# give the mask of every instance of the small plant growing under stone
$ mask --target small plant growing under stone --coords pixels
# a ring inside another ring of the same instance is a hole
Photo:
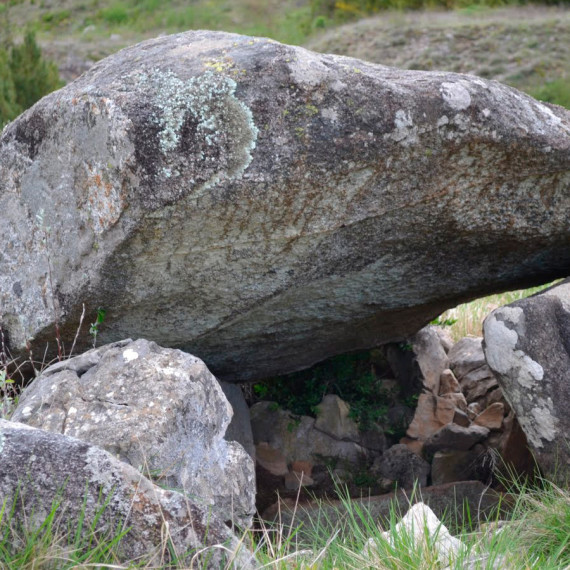
[[[100,307],[97,310],[97,314],[95,322],[91,323],[90,327],[89,332],[92,336],[93,340],[93,348],[96,348],[97,336],[99,332],[99,328],[103,323],[105,319],[106,314],[106,310]]]
[[[0,403],[0,419],[7,419],[10,417],[17,405],[18,399],[18,391],[15,385],[15,381],[8,376],[7,370],[0,370],[0,392],[1,396]]]

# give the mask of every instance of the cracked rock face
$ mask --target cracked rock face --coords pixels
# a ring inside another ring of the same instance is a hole
[[[568,445],[568,435],[570,431],[570,419],[568,412],[570,405],[570,279],[534,296],[513,303],[492,312],[484,321],[484,346],[487,362],[497,378],[507,400],[514,410],[539,465],[549,477],[565,482],[570,472],[570,449]]]
[[[570,263],[568,212],[570,205],[570,113],[560,107],[544,104],[496,82],[460,74],[398,70],[339,56],[318,54],[266,40],[221,33],[195,31],[144,42],[101,61],[78,80],[45,98],[3,130],[0,140],[0,208],[5,236],[0,254],[0,318],[16,355],[33,338],[32,347],[42,355],[58,314],[63,338],[70,346],[84,302],[90,319],[101,306],[108,312],[100,333],[101,343],[142,337],[199,355],[219,378],[232,381],[249,380],[300,369],[334,354],[405,338],[451,305],[488,293],[543,282],[565,274]]]
[[[217,516],[180,493],[163,489],[151,482],[136,469],[96,446],[74,438],[37,429],[21,424],[0,419],[0,503],[5,503],[9,512],[16,497],[12,519],[17,524],[39,526],[45,519],[55,501],[60,503],[54,520],[73,534],[78,520],[83,520],[83,529],[96,528],[100,540],[110,536],[117,537],[117,529],[130,529],[121,542],[119,554],[123,561],[131,561],[141,556],[149,556],[151,565],[168,562],[169,548],[164,542],[166,527],[172,547],[180,555],[189,552],[188,563],[197,550],[203,551],[193,563],[201,567],[216,569],[224,567],[230,562],[231,554],[235,553],[233,568],[257,568],[252,556],[243,549],[237,538]]]
[[[201,360],[177,350],[165,349],[145,340],[127,340],[99,348],[49,367],[25,390],[11,420],[80,439],[102,448],[167,487],[183,491],[197,504],[211,508],[222,521],[234,521],[243,527],[249,526],[255,511],[255,473],[253,461],[240,444],[223,440],[233,412],[218,382]]]

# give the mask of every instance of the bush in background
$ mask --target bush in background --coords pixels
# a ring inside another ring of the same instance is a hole
[[[0,49],[0,129],[45,95],[57,89],[63,85],[56,66],[53,62],[44,59],[33,32],[27,32],[22,43],[18,45],[12,43]]]

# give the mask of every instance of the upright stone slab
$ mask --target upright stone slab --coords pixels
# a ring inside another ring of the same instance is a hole
[[[515,412],[517,419],[540,466],[548,477],[566,483],[570,474],[570,449],[569,445],[570,419],[568,412],[570,408],[570,279],[539,294],[513,303],[492,312],[484,321],[484,345],[487,361],[499,381],[505,397]]]
[[[324,55],[266,40],[216,32],[196,31],[146,41],[99,62],[75,82],[46,97],[4,129],[0,138],[0,208],[4,238],[0,258],[0,319],[15,355],[22,354],[28,340],[37,354],[43,354],[48,339],[52,348],[56,320],[69,349],[84,303],[91,323],[99,306],[108,312],[99,334],[101,344],[125,338],[149,338],[163,346],[179,348],[201,357],[218,377],[234,381],[266,377],[305,367],[334,354],[408,337],[451,305],[499,290],[539,283],[565,274],[570,263],[570,171],[570,111],[535,100],[511,88],[468,75],[393,69],[340,56]],[[89,341],[86,329],[78,341],[83,348]]]

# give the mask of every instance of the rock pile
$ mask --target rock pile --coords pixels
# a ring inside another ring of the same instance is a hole
[[[214,512],[224,520],[231,520],[243,527],[250,527],[255,509],[255,478],[253,461],[240,444],[223,439],[233,411],[216,379],[201,360],[180,351],[162,348],[152,342],[140,339],[136,341],[126,340],[88,351],[80,356],[56,364],[48,368],[24,392],[11,420],[49,431],[71,436],[98,446],[170,488],[184,491],[205,508],[212,506]]]
[[[55,514],[57,523],[71,532],[95,530],[97,539],[104,541],[117,538],[118,533],[127,531],[120,544],[120,555],[123,561],[131,561],[143,556],[151,563],[163,563],[165,553],[168,560],[169,543],[181,557],[188,552],[188,562],[198,563],[213,570],[228,566],[239,570],[257,568],[255,560],[221,519],[211,513],[209,509],[180,493],[164,489],[153,483],[138,470],[96,446],[65,435],[32,428],[20,423],[0,420],[0,498],[15,525],[32,525],[31,530],[37,530],[54,507],[60,505]]]
[[[0,421],[0,505],[6,500],[9,510],[14,500],[14,516],[18,524],[43,520],[56,500],[62,504],[57,513],[69,528],[85,519],[85,529],[96,525],[101,537],[131,527],[120,545],[122,555],[126,561],[141,557],[163,556],[169,538],[178,554],[201,552],[194,561],[208,568],[232,567],[254,568],[255,561],[228,527],[245,529],[251,525],[255,507],[255,477],[253,460],[238,442],[224,440],[233,412],[218,382],[201,360],[177,350],[162,348],[152,342],[125,340],[95,349],[47,368],[22,394],[11,422]],[[248,431],[251,442],[249,421],[246,426],[234,424],[233,435]],[[247,410],[243,398],[235,407]]]
[[[396,402],[389,408],[384,421],[376,425],[374,430],[362,432],[350,414],[350,406],[336,395],[328,394],[317,408],[317,417],[296,416],[281,408],[274,402],[258,402],[251,407],[252,429],[256,446],[258,485],[262,498],[258,497],[258,506],[262,511],[270,501],[264,495],[268,488],[278,488],[281,496],[304,485],[319,496],[334,489],[329,474],[338,482],[349,485],[349,489],[356,495],[360,492],[353,484],[357,478],[368,493],[386,493],[395,487],[406,489],[463,481],[478,480],[486,484],[497,481],[496,476],[507,465],[516,472],[532,473],[533,462],[523,434],[493,372],[486,363],[481,338],[463,338],[455,344],[440,327],[428,326],[420,331],[411,339],[408,352],[401,352],[399,360],[390,346],[385,351],[392,364],[400,368],[399,374],[412,374],[419,379],[421,386],[416,409],[408,417],[404,437],[395,440],[389,427],[390,417],[406,407]],[[408,379],[410,386],[416,381]]]
[[[420,454],[431,462],[431,483],[438,484],[454,481],[474,479],[489,480],[499,457],[504,455],[516,424],[514,413],[504,397],[496,378],[486,362],[481,338],[464,338],[452,345],[448,339],[441,340],[441,332],[430,326],[423,329],[411,340],[424,381],[415,414],[403,443],[416,453]],[[526,451],[524,441],[519,453],[524,456]]]

